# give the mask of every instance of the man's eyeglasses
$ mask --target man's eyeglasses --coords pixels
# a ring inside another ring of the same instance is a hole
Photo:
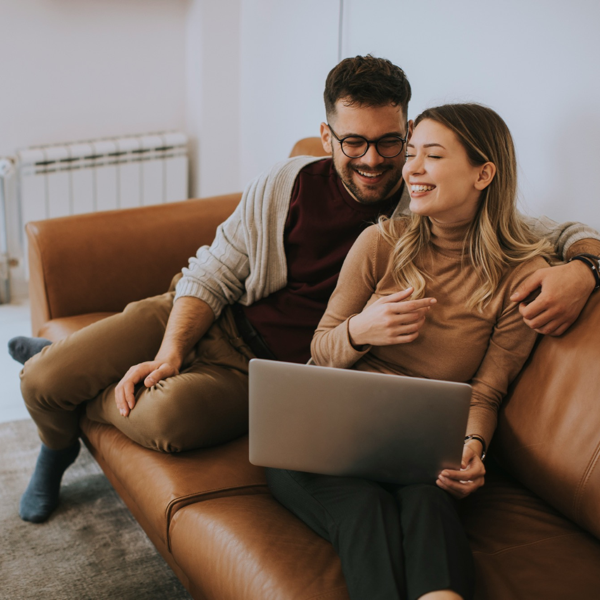
[[[402,151],[407,140],[407,136],[403,138],[399,135],[392,134],[386,135],[376,140],[368,140],[361,136],[351,135],[340,139],[331,126],[328,124],[329,129],[336,140],[340,143],[342,152],[349,158],[359,158],[365,155],[368,151],[370,145],[374,145],[379,155],[384,158],[393,158],[399,155]]]

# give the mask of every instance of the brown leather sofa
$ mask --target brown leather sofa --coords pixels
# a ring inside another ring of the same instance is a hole
[[[478,600],[593,600],[600,596],[600,295],[595,293],[578,322],[561,338],[542,338],[505,402],[493,446],[486,486],[460,505],[475,556]],[[349,598],[334,549],[278,504],[267,490],[263,470],[248,463],[246,436],[217,447],[171,455],[141,448],[112,427],[83,419],[82,426],[86,444],[125,503],[194,598],[217,600],[339,600]],[[216,226],[232,212],[241,194],[142,208],[69,217],[28,224],[33,334],[56,340],[86,325],[123,309],[128,302],[165,292],[171,279],[202,244],[211,243]],[[319,153],[320,147],[310,140],[294,152]]]

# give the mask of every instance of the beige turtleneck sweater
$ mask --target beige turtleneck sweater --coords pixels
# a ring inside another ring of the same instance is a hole
[[[349,319],[383,296],[399,291],[392,277],[391,247],[382,237],[376,224],[365,230],[353,246],[344,263],[337,286],[316,331],[311,346],[313,360],[318,365],[470,383],[473,390],[467,433],[481,435],[489,445],[496,426],[498,409],[510,383],[521,369],[535,342],[536,333],[524,324],[517,305],[508,299],[514,290],[528,275],[547,264],[541,256],[507,270],[494,297],[481,312],[466,307],[467,301],[480,284],[477,274],[467,260],[461,261],[462,245],[469,223],[448,226],[432,222],[432,244],[415,262],[420,270],[429,274],[424,297],[436,298],[416,341],[405,344],[357,349],[351,343],[348,331]]]

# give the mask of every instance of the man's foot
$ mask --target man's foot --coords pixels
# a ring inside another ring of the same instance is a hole
[[[23,336],[18,336],[8,341],[8,350],[11,357],[19,363],[23,364],[33,356],[41,351],[46,346],[50,345],[52,342],[44,338],[40,338]]]
[[[62,450],[52,450],[43,444],[38,458],[34,472],[27,488],[20,501],[19,514],[23,520],[35,523],[40,523],[46,520],[58,505],[59,493],[61,480],[65,471],[77,458],[80,448],[80,443],[78,440],[74,445]]]

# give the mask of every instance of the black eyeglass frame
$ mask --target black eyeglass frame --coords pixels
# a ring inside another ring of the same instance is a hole
[[[342,152],[349,158],[361,158],[366,155],[371,145],[374,145],[377,152],[382,158],[395,158],[401,154],[407,142],[408,136],[408,124],[406,135],[403,139],[399,134],[387,134],[376,140],[369,140],[363,136],[355,135],[348,135],[343,138],[339,138],[329,123],[327,125],[335,139],[339,142]],[[367,145],[365,151],[361,154],[357,156],[351,156],[346,153],[344,149],[344,142],[351,138],[364,140]],[[401,142],[400,150],[395,154],[391,156],[385,156],[379,149],[378,144],[383,140],[389,140],[391,139],[395,139]]]

